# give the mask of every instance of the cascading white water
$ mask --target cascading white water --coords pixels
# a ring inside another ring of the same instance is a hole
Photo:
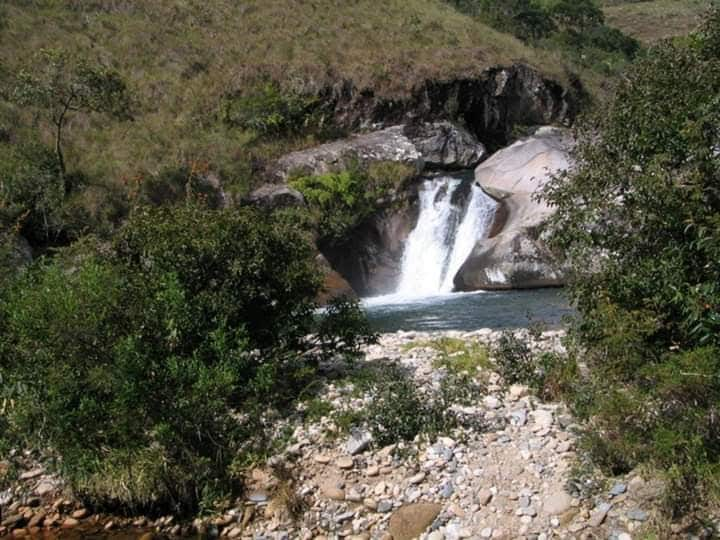
[[[453,195],[462,185],[462,179],[448,177],[440,177],[424,182],[419,194],[420,211],[417,225],[407,239],[403,257],[400,279],[396,294],[403,297],[425,296],[453,291],[453,278],[471,252],[477,240],[484,235],[494,215],[496,204],[494,200],[486,195],[478,185],[473,184],[469,195],[458,205],[453,203]]]

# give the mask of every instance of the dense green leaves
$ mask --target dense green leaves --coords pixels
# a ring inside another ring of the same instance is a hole
[[[485,22],[502,31],[511,33],[521,40],[530,42],[543,47],[558,49],[575,64],[605,72],[613,72],[636,55],[640,48],[637,41],[618,30],[606,26],[603,11],[594,0],[445,0],[463,12],[478,17]]]
[[[295,134],[303,130],[319,127],[323,120],[318,111],[320,104],[318,98],[311,96],[305,96],[290,92],[283,92],[277,83],[265,83],[249,89],[245,92],[227,96],[223,100],[221,113],[223,121],[229,125],[253,131],[263,136],[270,135],[274,136]]]
[[[315,215],[321,243],[332,244],[341,240],[366,218],[384,204],[388,204],[388,199],[409,179],[415,175],[415,169],[406,164],[389,162],[375,162],[364,168],[356,164],[348,169],[340,172],[309,176],[301,176],[290,181],[290,185],[302,193]]]
[[[269,409],[289,405],[312,380],[319,354],[355,354],[362,342],[373,339],[354,303],[339,302],[320,320],[317,340],[306,337],[318,329],[314,300],[320,285],[307,233],[282,215],[272,216],[252,210],[212,211],[191,205],[173,209],[139,209],[110,246],[88,241],[63,251],[51,261],[42,260],[0,293],[0,376],[4,382],[0,398],[11,404],[2,411],[3,438],[27,439],[34,447],[48,447],[62,457],[62,470],[78,492],[94,504],[119,504],[132,510],[196,511],[214,497],[235,490],[234,463],[255,445],[264,445],[262,424]]]
[[[585,410],[597,429],[594,451],[613,471],[649,461],[670,472],[673,511],[687,510],[687,491],[717,489],[716,475],[720,462],[718,411],[720,407],[720,371],[716,360],[720,354],[720,166],[718,122],[720,115],[720,59],[716,41],[720,31],[720,18],[715,12],[703,30],[683,44],[663,43],[632,67],[609,107],[588,117],[577,129],[576,169],[552,181],[545,196],[558,209],[552,220],[552,244],[566,254],[572,271],[570,293],[582,315],[574,334],[585,351],[583,357],[600,382],[585,389]]]

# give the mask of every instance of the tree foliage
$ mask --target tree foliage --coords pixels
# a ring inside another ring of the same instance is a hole
[[[103,113],[122,120],[130,119],[131,104],[128,90],[126,84],[118,72],[100,64],[93,64],[86,59],[70,53],[62,49],[42,49],[34,55],[31,62],[17,72],[7,94],[9,100],[20,105],[40,109],[47,115],[47,119],[54,129],[55,151],[60,171],[65,175],[66,167],[63,149],[63,131],[70,115],[77,113]]]
[[[307,233],[287,219],[250,210],[212,211],[191,205],[172,209],[139,209],[110,246],[84,241],[26,271],[0,295],[0,377],[4,382],[1,397],[11,404],[3,413],[4,439],[13,437],[56,452],[67,480],[90,503],[119,505],[128,510],[195,512],[214,497],[236,490],[238,462],[256,446],[267,449],[263,425],[270,410],[288,406],[313,379],[318,358],[325,354],[355,354],[360,344],[373,338],[353,303],[340,302],[317,322],[314,302],[320,283]],[[316,340],[306,337],[319,329]]]
[[[688,490],[716,490],[720,459],[720,306],[720,65],[720,13],[713,12],[703,30],[683,44],[663,43],[632,67],[609,107],[588,117],[577,130],[576,169],[561,176],[549,185],[545,198],[558,209],[552,221],[554,246],[566,253],[572,269],[570,293],[582,316],[575,335],[587,351],[585,359],[594,369],[599,383],[588,392],[590,407],[586,410],[598,428],[595,448],[605,463],[615,470],[650,461],[671,472],[673,509],[679,511],[700,497],[687,498]]]

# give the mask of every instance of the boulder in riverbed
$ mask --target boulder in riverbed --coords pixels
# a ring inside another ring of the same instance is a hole
[[[536,200],[535,195],[546,183],[552,175],[569,168],[571,164],[570,152],[573,142],[568,130],[544,126],[532,136],[521,140],[505,149],[501,150],[477,167],[475,173],[476,181],[488,194],[500,203],[488,237],[477,242],[471,254],[455,277],[455,287],[459,290],[487,290],[557,286],[563,285],[565,278],[563,269],[557,262],[543,240],[542,227],[545,221],[554,211],[542,201]]]

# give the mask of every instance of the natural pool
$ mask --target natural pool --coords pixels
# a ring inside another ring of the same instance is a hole
[[[413,331],[456,330],[467,331],[482,328],[503,328],[526,327],[532,322],[541,321],[552,327],[561,324],[563,316],[573,314],[562,289],[537,289],[532,290],[462,293],[454,293],[412,298],[395,295],[364,299],[362,303],[375,330],[381,332],[392,332],[400,330]]]

